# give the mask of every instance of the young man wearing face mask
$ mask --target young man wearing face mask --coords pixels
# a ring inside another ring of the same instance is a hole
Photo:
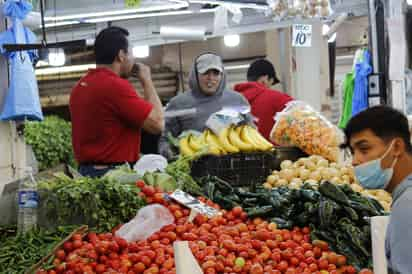
[[[139,158],[142,129],[153,134],[159,134],[162,130],[164,125],[163,108],[154,86],[149,68],[142,64],[135,64],[127,37],[129,34],[127,30],[117,27],[110,27],[103,30],[96,36],[95,44],[96,69],[91,69],[73,88],[70,99],[70,108],[72,123],[72,140],[75,156],[79,164],[79,171],[83,176],[97,177],[101,176],[111,169],[118,165],[126,163],[134,164]],[[126,79],[131,76],[136,77],[141,81],[144,93],[144,98],[140,97],[133,86]]]
[[[263,59],[258,59],[251,64],[247,72],[247,78],[248,82],[238,84],[233,88],[243,95],[250,102],[252,115],[258,120],[256,122],[259,132],[269,141],[270,134],[275,122],[274,118],[277,113],[283,110],[287,103],[293,100],[293,98],[282,92],[272,89],[272,86],[279,83],[273,64],[267,60]]]
[[[345,146],[349,147],[353,155],[353,163],[357,179],[364,188],[373,189],[384,189],[391,193],[393,198],[392,209],[386,237],[386,253],[390,273],[408,274],[412,273],[412,259],[411,255],[412,239],[412,149],[410,141],[411,137],[407,118],[401,112],[386,106],[377,106],[366,110],[353,117],[345,127],[346,142]]]
[[[173,111],[195,109],[196,113],[169,118],[166,118],[165,129],[160,138],[159,145],[159,153],[168,158],[173,155],[168,140],[168,133],[177,138],[184,130],[195,130],[200,132],[205,129],[206,122],[211,114],[221,110],[224,107],[245,107],[249,107],[248,102],[239,94],[226,88],[226,75],[221,58],[217,55],[213,53],[206,53],[197,57],[194,62],[189,78],[189,85],[190,91],[185,92],[173,98],[168,104],[165,111]]]

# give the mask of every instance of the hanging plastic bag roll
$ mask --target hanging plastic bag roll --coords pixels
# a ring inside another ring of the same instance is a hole
[[[389,221],[389,216],[376,216],[371,218],[371,223],[372,245],[372,250],[374,274],[388,274],[387,267],[387,262],[385,250],[385,242],[387,226]]]
[[[162,26],[160,29],[160,36],[165,39],[173,39],[194,40],[204,40],[205,38],[206,29],[204,27],[188,28],[175,27],[167,26]]]

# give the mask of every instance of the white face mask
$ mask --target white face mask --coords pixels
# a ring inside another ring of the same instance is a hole
[[[382,161],[388,154],[393,146],[394,142],[393,140],[391,144],[382,157],[362,164],[355,167],[355,173],[358,180],[363,187],[367,189],[386,189],[389,183],[393,176],[394,171],[394,167],[397,162],[397,157],[393,162],[390,168],[382,169]]]

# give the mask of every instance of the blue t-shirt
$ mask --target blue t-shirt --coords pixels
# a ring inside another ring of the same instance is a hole
[[[389,272],[395,274],[412,274],[412,173],[399,185],[397,186],[392,194],[393,200],[392,205],[392,209],[386,235],[386,255],[388,263]]]

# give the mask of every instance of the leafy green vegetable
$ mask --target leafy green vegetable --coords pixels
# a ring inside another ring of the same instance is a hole
[[[53,181],[39,182],[39,190],[41,201],[41,205],[40,212],[45,215],[42,219],[46,220],[50,220],[54,223],[44,225],[50,226],[57,224],[61,225],[68,224],[86,224],[97,229],[99,231],[108,231],[120,224],[127,222],[134,217],[139,209],[145,205],[145,201],[137,194],[141,191],[135,184],[127,184],[105,178],[95,179],[86,177],[71,179],[63,175],[56,177]]]
[[[191,162],[194,158],[190,156],[180,156],[177,160],[171,163],[166,167],[166,171],[169,175],[173,177],[177,184],[177,188],[178,188],[188,193],[198,195],[202,194],[202,190],[198,183],[192,178],[190,174],[191,170]]]
[[[108,179],[110,181],[116,181],[122,183],[126,183],[130,184],[134,183],[142,177],[138,174],[126,164],[111,170],[104,175],[104,178]]]
[[[54,167],[62,163],[65,163],[75,167],[75,162],[73,154],[71,138],[71,124],[68,122],[55,116],[48,116],[41,122],[27,122],[25,126],[25,131],[24,131],[26,143],[32,146],[34,153],[39,164],[39,169],[43,170]]]

